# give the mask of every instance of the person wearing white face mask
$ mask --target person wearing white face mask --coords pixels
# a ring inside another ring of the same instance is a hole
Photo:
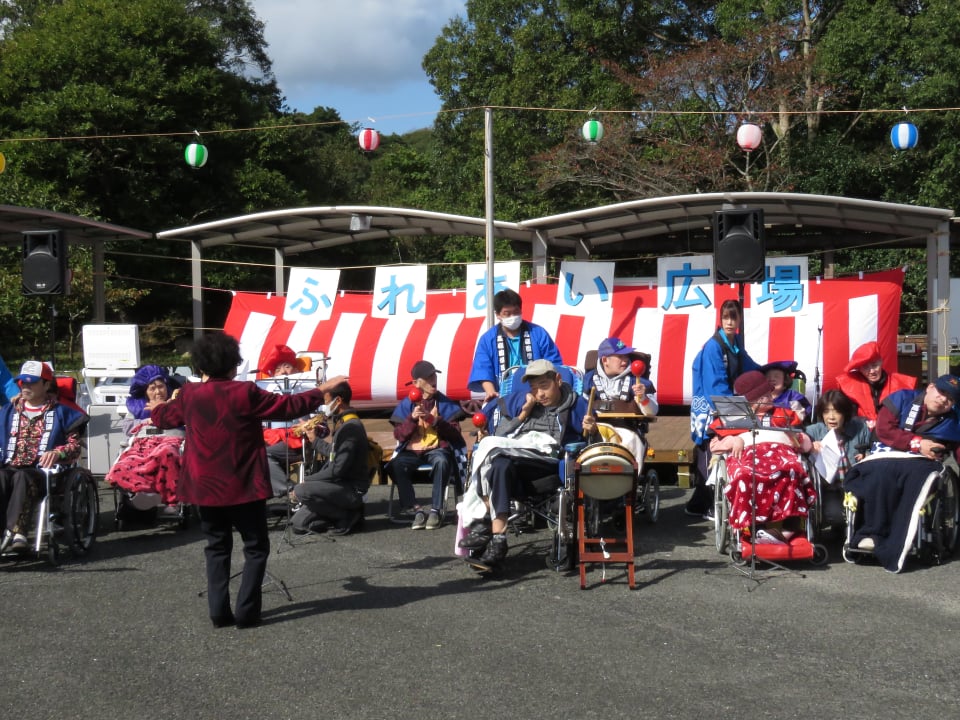
[[[525,366],[534,360],[543,359],[559,365],[563,363],[559,350],[547,331],[539,325],[523,320],[522,313],[522,299],[515,290],[507,289],[494,294],[494,311],[499,322],[482,335],[478,342],[468,384],[470,391],[485,393],[484,403],[499,395],[499,379],[503,372],[514,366]]]

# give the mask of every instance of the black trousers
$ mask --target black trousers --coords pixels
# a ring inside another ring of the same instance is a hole
[[[694,447],[694,462],[691,467],[694,473],[692,494],[686,505],[686,509],[692,513],[700,514],[705,513],[714,506],[714,491],[707,483],[709,473],[708,468],[711,457],[709,439]]]
[[[262,588],[270,546],[267,524],[266,501],[262,500],[244,504],[229,506],[200,506],[201,529],[208,541],[205,550],[209,614],[212,619],[225,619],[231,615],[229,588],[231,558],[233,546],[233,530],[237,529],[243,542],[244,562],[234,615],[238,623],[252,623],[260,620],[262,605]]]
[[[536,493],[532,482],[556,474],[556,487],[560,487],[559,466],[558,460],[546,457],[542,458],[513,457],[506,454],[501,454],[492,458],[489,480],[493,506],[490,513],[495,516],[509,514],[511,498],[524,498]]]
[[[6,529],[11,532],[27,534],[33,525],[33,511],[36,501],[45,494],[45,482],[43,472],[35,466],[25,467],[4,466],[0,470],[0,506],[4,515]]]

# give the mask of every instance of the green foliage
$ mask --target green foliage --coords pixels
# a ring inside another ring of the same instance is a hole
[[[5,358],[47,357],[51,348],[51,338],[55,339],[57,346],[56,356],[65,358],[73,366],[79,361],[79,344],[82,325],[88,322],[94,302],[92,253],[89,247],[81,244],[73,244],[70,249],[68,259],[72,276],[69,286],[69,294],[56,296],[24,296],[22,289],[22,264],[20,248],[0,247],[0,343]],[[149,290],[118,285],[109,279],[115,272],[115,263],[105,260],[105,298],[108,311],[108,322],[129,322],[128,311],[141,299],[149,296]],[[51,303],[55,312],[55,318],[51,313]]]

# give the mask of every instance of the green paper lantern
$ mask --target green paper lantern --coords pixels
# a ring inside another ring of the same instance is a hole
[[[585,140],[590,143],[597,143],[603,138],[603,126],[600,121],[591,119],[585,122],[582,128],[582,135]]]
[[[186,163],[193,168],[199,168],[204,166],[207,162],[209,153],[204,145],[197,143],[191,143],[186,148],[184,154]]]

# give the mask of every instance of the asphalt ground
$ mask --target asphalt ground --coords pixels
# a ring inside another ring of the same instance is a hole
[[[33,559],[0,562],[3,676],[0,693],[7,715],[25,718],[421,718],[425,717],[694,718],[885,718],[956,717],[960,561],[930,568],[911,563],[905,573],[893,576],[877,566],[844,564],[835,542],[827,566],[793,565],[794,573],[768,569],[748,578],[714,549],[711,525],[683,515],[684,490],[665,487],[659,523],[637,523],[637,589],[629,590],[623,570],[590,569],[588,590],[580,590],[578,576],[547,570],[543,558],[550,541],[546,529],[511,538],[507,570],[495,579],[480,577],[453,554],[455,526],[416,532],[385,519],[388,486],[371,488],[364,531],[345,537],[310,536],[287,543],[279,526],[273,532],[269,573],[286,584],[293,599],[289,602],[275,585],[266,585],[262,627],[213,629],[207,617],[201,535],[196,526],[183,530],[160,526],[119,532],[112,529],[112,493],[102,490],[101,532],[89,556],[65,559],[58,569]]]

